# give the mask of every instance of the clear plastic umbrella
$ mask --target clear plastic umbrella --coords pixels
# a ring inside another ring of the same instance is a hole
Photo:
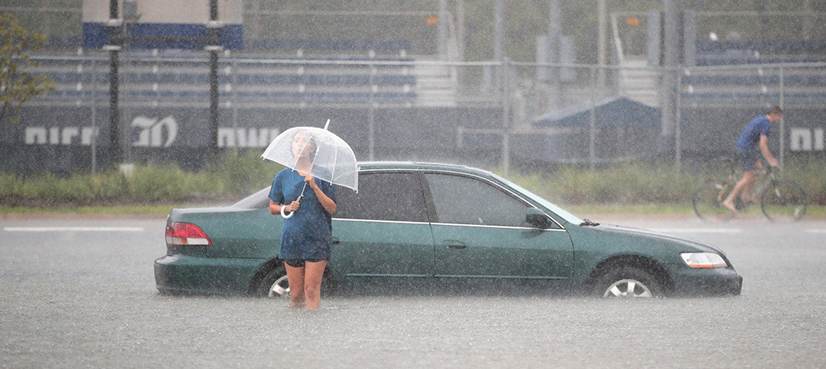
[[[299,127],[288,129],[276,137],[262,154],[262,158],[276,162],[292,169],[296,169],[298,158],[293,152],[293,142],[300,146],[300,151],[303,155],[305,150],[315,150],[309,156],[311,162],[310,173],[315,177],[327,182],[349,188],[358,191],[358,166],[354,152],[346,142],[333,133],[327,130],[330,120],[328,120],[324,129],[313,127]],[[286,219],[293,214],[285,215],[282,206],[282,214]]]

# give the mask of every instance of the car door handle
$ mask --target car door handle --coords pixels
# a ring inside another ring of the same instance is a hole
[[[332,244],[336,245],[341,243],[339,239],[334,237],[332,240]]]
[[[443,244],[444,244],[446,249],[451,249],[458,250],[467,248],[467,246],[465,243],[458,241],[444,241]]]

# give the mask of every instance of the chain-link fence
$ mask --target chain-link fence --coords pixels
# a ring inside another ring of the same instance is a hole
[[[733,143],[743,126],[766,107],[780,104],[788,112],[771,145],[781,156],[824,152],[822,117],[826,111],[826,64],[796,64],[705,66],[669,71],[679,76],[671,102],[677,111],[670,119],[663,119],[663,106],[668,103],[663,85],[665,69],[642,65],[612,66],[487,62],[467,63],[419,60],[405,55],[376,56],[269,58],[223,54],[218,63],[219,103],[217,141],[220,149],[261,150],[281,131],[299,125],[319,125],[332,118],[331,129],[351,144],[360,160],[411,160],[452,162],[506,170],[513,166],[531,169],[569,163],[593,167],[633,161],[653,160],[678,163],[733,152]],[[119,68],[119,126],[124,162],[171,161],[196,168],[207,159],[211,143],[209,60],[203,54],[178,55],[123,53]],[[96,55],[39,57],[41,71],[55,80],[58,90],[28,103],[21,115],[21,123],[4,128],[4,168],[19,171],[97,168],[109,160],[109,58]]]

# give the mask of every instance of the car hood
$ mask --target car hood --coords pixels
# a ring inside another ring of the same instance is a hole
[[[701,252],[713,252],[725,256],[725,252],[716,247],[691,240],[650,230],[639,228],[610,224],[601,224],[594,229],[606,232],[616,233],[652,239],[665,240],[694,248]]]

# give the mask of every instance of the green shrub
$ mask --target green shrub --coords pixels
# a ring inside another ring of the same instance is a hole
[[[207,171],[214,178],[220,180],[223,185],[222,193],[236,197],[241,196],[245,196],[253,192],[270,185],[276,173],[285,167],[271,161],[263,160],[260,156],[259,152],[251,150],[245,153],[238,153],[231,151],[226,152],[220,160],[212,163],[208,166]]]
[[[141,202],[174,201],[184,201],[196,199],[204,199],[217,198],[221,193],[222,184],[220,179],[213,178],[207,172],[193,173],[185,172],[176,165],[171,164],[156,166],[136,166],[131,177],[128,181],[130,186],[130,200]]]
[[[572,166],[563,166],[549,174],[508,174],[509,179],[551,201],[562,204],[609,203],[622,203],[626,204],[659,202],[676,203],[689,201],[694,189],[702,182],[700,177],[678,172],[669,166],[657,166],[637,164],[623,164],[608,168],[593,170]]]
[[[791,160],[787,161],[781,177],[787,179],[797,182],[808,195],[809,204],[826,205],[826,166],[822,159],[818,160],[814,160]]]
[[[76,174],[63,178],[49,173],[26,178],[13,173],[0,173],[0,203],[5,204],[29,204],[40,206],[58,204],[84,205],[88,204],[177,202],[186,201],[218,202],[235,201],[270,184],[274,176],[283,166],[261,159],[258,152],[252,150],[245,153],[228,152],[202,170],[194,172],[183,171],[177,164],[137,165],[129,178],[115,170],[94,174]],[[573,166],[562,166],[549,173],[508,173],[507,178],[553,202],[566,205],[583,204],[640,204],[661,203],[666,204],[689,203],[694,190],[707,178],[722,177],[728,174],[723,167],[679,172],[669,165],[645,164],[636,163],[619,165],[595,170]],[[798,182],[807,193],[811,204],[826,205],[826,170],[821,160],[788,161],[782,177]]]

